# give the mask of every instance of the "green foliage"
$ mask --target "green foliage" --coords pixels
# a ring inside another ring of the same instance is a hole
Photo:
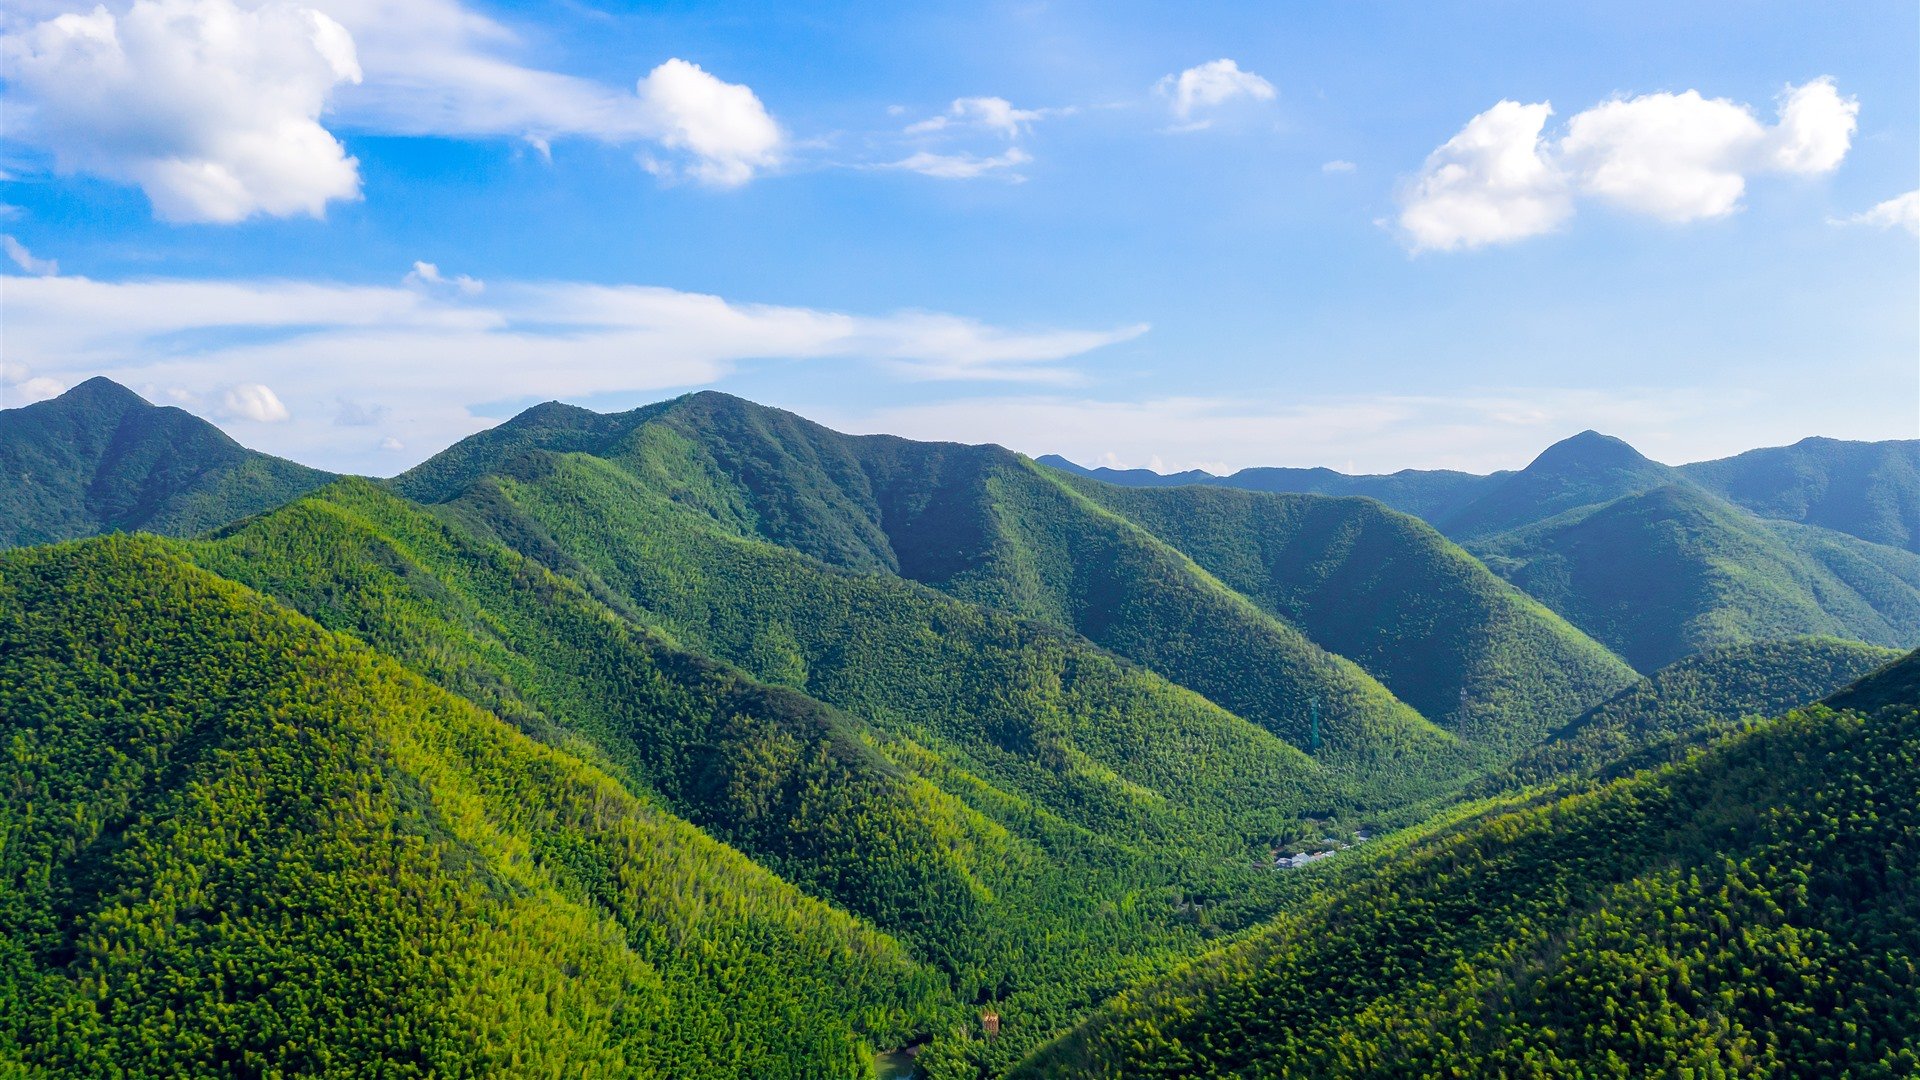
[[[1869,718],[1814,709],[1726,740],[1683,764],[1617,781],[1597,790],[1433,829],[1401,857],[1385,860],[1284,917],[1263,934],[1211,956],[1176,975],[1124,993],[1082,1028],[1028,1060],[1016,1076],[1460,1077],[1911,1077],[1920,1067],[1920,810],[1920,715],[1909,702]]]
[[[1445,784],[1465,771],[1473,755],[1400,702],[1364,669],[1323,649],[1294,627],[1233,592],[1160,539],[1060,482],[1058,476],[999,448],[841,435],[792,415],[705,392],[617,418],[577,417],[577,428],[532,430],[457,451],[464,479],[479,471],[478,459],[489,453],[503,466],[532,445],[583,452],[621,474],[626,490],[605,497],[659,499],[706,516],[711,527],[729,535],[764,540],[849,570],[906,577],[967,601],[1073,631],[1301,747],[1312,750],[1310,700],[1320,699],[1323,763],[1398,800]],[[399,479],[400,490],[425,498],[449,495],[438,465]],[[727,653],[763,676],[769,670]],[[1430,632],[1450,632],[1441,621]]]
[[[1920,633],[1920,556],[1807,526],[1761,521],[1691,485],[1673,485],[1550,518],[1541,523],[1468,544],[1494,569],[1647,672],[1703,649],[1810,634],[1834,636],[1889,646],[1909,646]]]
[[[330,479],[328,474],[243,448],[214,426],[179,409],[155,407],[109,380],[95,377],[54,400],[0,412],[0,522],[0,547],[43,543],[114,531],[142,530],[175,535],[190,535],[286,502]]]
[[[1679,466],[1681,474],[1760,516],[1815,525],[1879,544],[1920,552],[1920,441],[1857,442],[1811,437],[1790,446],[1755,450],[1724,459]]]
[[[1400,698],[1465,739],[1506,749],[1525,744],[1635,679],[1631,669],[1592,640],[1493,574],[1427,525],[1368,500],[1266,494],[1218,488],[1125,489],[1082,481],[1081,491],[1157,534],[1231,587],[1373,673]]]
[[[0,556],[0,730],[10,750],[0,768],[0,1043],[9,1055],[57,1075],[484,1075],[867,1076],[872,1043],[893,1045],[930,1021],[938,1002],[936,979],[889,938],[801,893],[570,755],[537,744],[466,702],[422,683],[372,652],[175,558],[158,541],[107,539]]]
[[[1681,660],[1643,679],[1590,710],[1518,758],[1483,786],[1492,792],[1616,769],[1623,763],[1645,766],[1649,752],[1679,755],[1742,720],[1773,716],[1817,701],[1903,655],[1896,650],[1822,637],[1724,647]],[[1920,692],[1906,699],[1920,701]]]

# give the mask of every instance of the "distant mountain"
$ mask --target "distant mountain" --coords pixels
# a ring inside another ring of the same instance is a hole
[[[898,1045],[936,1020],[942,981],[886,935],[789,885],[580,758],[533,741],[492,714],[420,680],[352,638],[330,633],[258,594],[188,565],[161,540],[116,538],[0,553],[0,735],[13,750],[0,764],[0,827],[8,837],[0,868],[0,1056],[34,1075],[649,1075],[804,1078],[866,1075],[874,1047]]]
[[[1383,475],[1351,475],[1324,468],[1249,467],[1223,477],[1197,470],[1164,475],[1144,469],[1085,468],[1057,455],[1044,455],[1037,462],[1071,473],[1125,487],[1215,486],[1266,492],[1368,497],[1431,522],[1442,520],[1484,493],[1510,473],[1483,475],[1447,470],[1407,470]]]
[[[1452,538],[1468,540],[1531,525],[1567,510],[1602,503],[1680,481],[1671,468],[1643,457],[1624,441],[1589,430],[1551,445],[1525,468],[1500,479],[1469,503],[1435,521],[1436,526]]]
[[[1238,592],[1299,627],[1325,646],[1359,663],[1423,714],[1472,740],[1512,746],[1530,743],[1551,727],[1546,718],[1567,715],[1599,690],[1633,682],[1630,669],[1596,642],[1497,576],[1423,522],[1365,499],[1269,494],[1217,488],[1139,489],[1081,480],[1080,489],[1104,507],[1139,523]]]
[[[285,502],[332,479],[329,474],[242,447],[211,424],[177,408],[155,406],[110,380],[95,377],[52,400],[0,412],[0,473],[7,481],[0,493],[0,547],[51,542],[111,531],[139,530],[188,536]]]
[[[1680,466],[1681,474],[1763,517],[1793,521],[1819,526],[1877,543],[1920,552],[1920,441],[1861,442],[1812,437],[1786,447],[1755,450],[1729,458]]]
[[[1252,1076],[1349,1078],[1400,1076],[1622,1076],[1903,1077],[1920,1073],[1920,1001],[1913,993],[1913,957],[1920,952],[1920,888],[1915,887],[1914,846],[1920,823],[1920,703],[1908,696],[1869,716],[1811,709],[1727,738],[1671,767],[1634,775],[1571,798],[1501,805],[1464,819],[1445,815],[1411,837],[1332,860],[1322,890],[1259,933],[1173,974],[1123,992],[1080,1028],[1022,1063],[1016,1077]],[[1873,681],[1911,689],[1912,656]]]
[[[1203,486],[1351,490],[1418,513],[1512,582],[1646,673],[1702,649],[1805,635],[1833,635],[1898,648],[1920,643],[1920,562],[1914,561],[1912,520],[1920,520],[1920,443],[1846,443],[1823,439],[1677,468],[1650,461],[1619,439],[1588,431],[1556,443],[1520,471],[1477,477],[1437,472],[1348,477],[1322,470],[1246,470],[1227,478],[1187,474],[1179,479]],[[1135,488],[1160,486],[1148,473],[1074,470]]]

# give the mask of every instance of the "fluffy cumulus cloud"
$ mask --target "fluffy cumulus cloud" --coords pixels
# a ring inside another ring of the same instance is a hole
[[[669,148],[690,151],[694,160],[687,170],[697,178],[719,186],[738,186],[779,161],[783,138],[781,130],[749,87],[723,82],[694,63],[670,58],[638,82],[638,96],[643,116],[647,117],[653,137]]]
[[[56,167],[65,172],[87,172],[139,185],[161,218],[186,222],[235,222],[254,216],[322,215],[329,202],[359,196],[357,163],[319,120],[335,88],[363,78],[352,38],[339,22],[313,8],[283,1],[243,8],[228,0],[138,0],[125,10],[62,14],[8,35],[3,42],[14,114],[9,133],[51,151]]]
[[[109,282],[77,277],[0,277],[7,300],[6,399],[46,396],[91,375],[106,374],[157,400],[172,401],[219,419],[247,422],[250,440],[265,449],[322,465],[378,472],[405,465],[496,420],[515,403],[622,392],[639,393],[702,385],[752,362],[856,363],[906,379],[1058,384],[1077,382],[1076,358],[1146,332],[1143,325],[1088,330],[1001,328],[958,316],[923,312],[859,315],[801,307],[758,305],[659,287],[493,281],[479,294],[409,284],[359,286],[281,281],[156,280]],[[375,451],[386,438],[404,444],[404,451]],[[343,440],[343,427],[363,434]]]
[[[1168,100],[1170,109],[1185,130],[1207,127],[1212,122],[1204,113],[1237,100],[1261,102],[1274,100],[1278,93],[1268,80],[1252,72],[1241,69],[1233,59],[1222,58],[1204,63],[1165,77],[1156,84],[1156,91]]]
[[[1572,215],[1577,198],[1592,198],[1629,212],[1677,223],[1727,216],[1739,209],[1749,176],[1765,172],[1815,174],[1835,170],[1847,152],[1856,129],[1857,101],[1842,97],[1830,79],[1822,78],[1787,90],[1780,100],[1777,123],[1765,125],[1748,106],[1690,91],[1610,100],[1571,116],[1557,140],[1543,135],[1552,106],[1504,101],[1478,116],[1433,154],[1401,194],[1400,228],[1413,250],[1454,250],[1508,242],[1552,231]]]
[[[139,185],[163,219],[187,222],[233,222],[256,216],[322,215],[330,202],[359,197],[359,169],[334,132],[523,139],[544,152],[564,137],[647,147],[652,171],[723,187],[737,186],[781,162],[786,136],[753,91],[680,59],[667,59],[627,89],[515,62],[518,33],[454,0],[134,0],[133,4],[39,17],[23,9],[6,19],[7,136],[43,148],[61,172],[84,172]]]
[[[1920,190],[1915,190],[1883,201],[1864,212],[1845,219],[1840,223],[1866,225],[1884,229],[1901,228],[1920,238]]]
[[[1417,249],[1450,250],[1518,239],[1552,230],[1573,212],[1563,176],[1543,153],[1539,136],[1552,111],[1550,105],[1503,101],[1473,119],[1462,130],[1430,155],[1420,176],[1404,196],[1400,224]]]
[[[628,90],[590,79],[528,66],[512,58],[522,41],[516,30],[451,0],[307,0],[332,15],[351,32],[366,70],[365,82],[340,95],[335,107],[341,123],[354,129],[406,135],[519,138],[547,153],[555,141],[571,138],[650,148],[641,160],[656,173],[726,187],[737,186],[780,162],[786,136],[750,87],[727,81],[690,61],[672,57],[654,67]]]

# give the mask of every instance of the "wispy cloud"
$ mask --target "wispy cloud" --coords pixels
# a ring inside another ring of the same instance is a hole
[[[854,432],[891,432],[915,438],[999,443],[1035,456],[1056,452],[1080,463],[1179,471],[1196,467],[1219,473],[1252,466],[1325,466],[1351,472],[1388,472],[1410,467],[1489,471],[1522,466],[1549,443],[1589,427],[1648,442],[1644,449],[1678,452],[1677,460],[1743,448],[1690,444],[1669,434],[1691,432],[1703,417],[1720,416],[1751,403],[1736,393],[1651,387],[1595,389],[1508,387],[1482,389],[1454,395],[1360,395],[1284,401],[1187,396],[1118,401],[1060,394],[1028,394],[960,398],[936,403],[854,410],[837,403],[790,402],[814,418]]]
[[[905,170],[943,179],[973,179],[997,173],[1008,180],[1019,181],[1025,178],[1012,170],[1033,160],[1029,154],[1017,147],[1012,147],[997,155],[981,156],[965,153],[940,154],[929,151],[919,151],[901,160],[890,163],[887,167]]]
[[[338,440],[339,423],[363,426],[426,453],[494,421],[476,410],[485,404],[700,386],[723,377],[745,362],[857,362],[901,379],[1070,384],[1080,378],[1069,360],[1146,332],[1144,324],[1100,330],[1014,329],[949,314],[922,312],[856,315],[810,308],[754,304],[652,286],[495,281],[481,294],[452,289],[275,281],[107,280],[5,277],[9,368],[23,385],[30,368],[40,391],[100,373],[246,428],[256,445],[315,463],[351,468],[392,468],[393,461],[356,458]]]
[[[1861,213],[1837,220],[1835,224],[1864,225],[1884,229],[1901,228],[1913,235],[1920,236],[1920,190],[1915,190],[1885,200]]]

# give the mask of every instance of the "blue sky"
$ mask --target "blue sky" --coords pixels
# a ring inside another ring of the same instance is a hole
[[[0,284],[0,393],[15,406],[99,373],[214,419],[244,443],[327,467],[386,475],[550,396],[615,409],[710,385],[853,430],[975,441],[1129,466],[1517,467],[1552,440],[1595,426],[1676,463],[1807,437],[1914,438],[1920,431],[1920,46],[1915,4],[1184,4],[762,5],[462,4],[454,0],[154,0],[105,6],[24,0],[7,10],[1,229],[13,260]]]

